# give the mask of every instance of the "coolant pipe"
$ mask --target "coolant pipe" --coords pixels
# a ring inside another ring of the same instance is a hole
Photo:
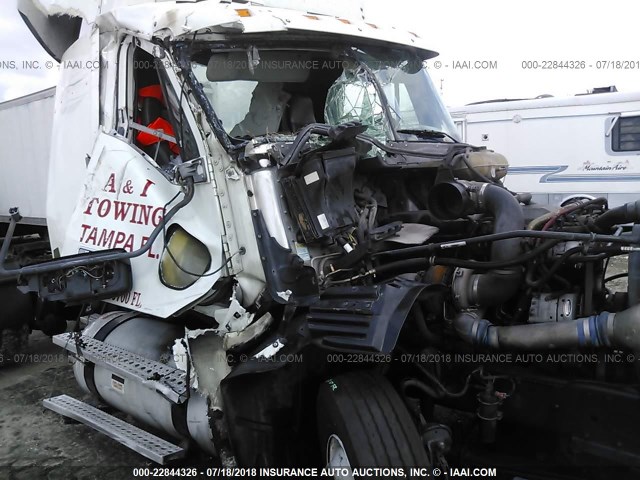
[[[476,345],[495,349],[536,351],[565,348],[610,346],[640,352],[640,304],[621,312],[617,313],[603,312],[597,315],[581,318],[576,320],[537,324],[530,324],[511,326],[495,326],[474,311],[466,311],[459,313],[452,323],[458,335],[467,342]]]

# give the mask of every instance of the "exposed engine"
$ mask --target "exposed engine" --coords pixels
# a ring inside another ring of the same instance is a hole
[[[629,292],[608,291],[606,273],[609,258],[637,251],[621,225],[640,220],[640,203],[609,210],[605,199],[579,201],[557,210],[530,203],[530,195],[512,193],[499,182],[509,168],[503,155],[459,144],[423,144],[413,157],[406,143],[396,152],[393,144],[383,147],[360,135],[362,129],[356,124],[335,128],[311,126],[293,142],[267,143],[267,139],[253,139],[245,156],[255,190],[255,223],[272,297],[308,310],[306,318],[310,335],[318,345],[340,353],[336,358],[347,361],[350,356],[392,371],[420,429],[434,464],[446,465],[445,456],[454,453],[477,464],[485,447],[500,443],[504,457],[517,453],[510,446],[526,426],[532,429],[532,446],[554,431],[566,453],[546,452],[562,465],[584,462],[587,451],[608,459],[605,426],[619,414],[596,406],[612,400],[626,410],[640,397],[621,393],[620,382],[637,381],[636,364],[605,360],[620,359],[619,349],[632,353],[640,348],[636,253],[630,253]],[[452,434],[478,436],[474,448],[451,442]],[[573,402],[584,395],[594,401],[580,413],[573,411]],[[633,442],[632,427],[616,434]],[[552,415],[557,424],[538,423]]]

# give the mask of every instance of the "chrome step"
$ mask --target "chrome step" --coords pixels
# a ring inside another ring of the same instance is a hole
[[[126,350],[89,337],[70,332],[54,336],[53,343],[67,350],[81,360],[89,361],[99,366],[103,366],[109,370],[127,379],[135,381],[156,391],[172,402],[179,404],[187,400],[188,396],[188,386],[185,372],[159,362],[151,360]]]
[[[104,412],[83,402],[66,395],[61,395],[43,400],[43,406],[59,414],[76,420],[106,435],[151,460],[162,465],[176,459],[185,458],[186,450]]]

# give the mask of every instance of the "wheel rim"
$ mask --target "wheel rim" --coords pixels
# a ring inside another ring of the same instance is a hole
[[[351,465],[344,445],[340,438],[337,435],[333,434],[329,438],[327,444],[327,467],[339,469],[341,470],[335,474],[334,478],[342,480],[353,480],[354,478],[351,471]]]

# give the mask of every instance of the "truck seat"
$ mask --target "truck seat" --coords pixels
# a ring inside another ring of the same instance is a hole
[[[160,85],[152,85],[140,89],[138,93],[139,115],[138,123],[146,126],[154,130],[161,130],[166,134],[175,137],[175,133],[168,119],[168,112],[166,111],[162,89]],[[139,132],[136,138],[139,147],[151,157],[156,159],[156,163],[161,166],[168,166],[171,162],[172,156],[179,155],[179,148],[175,143],[164,140],[160,140],[157,136],[144,132]]]

